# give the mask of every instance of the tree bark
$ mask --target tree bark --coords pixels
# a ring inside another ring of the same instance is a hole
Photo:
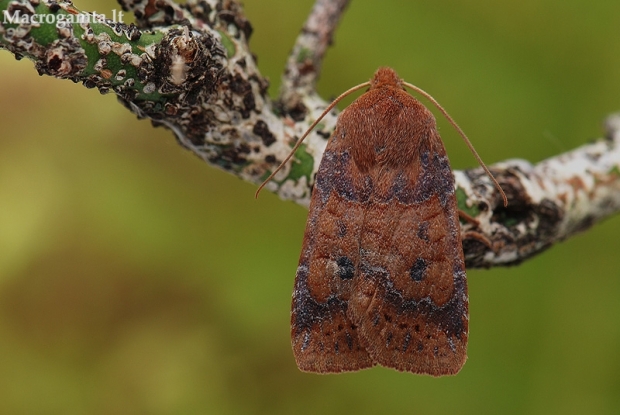
[[[104,93],[114,92],[122,104],[139,117],[150,119],[154,126],[163,126],[173,131],[179,143],[207,162],[252,183],[259,184],[281,163],[296,142],[328,104],[314,90],[323,59],[348,0],[317,0],[292,50],[283,75],[283,86],[278,100],[272,101],[267,94],[268,82],[260,73],[248,44],[253,29],[239,2],[229,0],[189,0],[183,6],[167,0],[118,0],[124,10],[136,15],[136,24],[127,25],[80,11],[69,1],[19,0],[0,0],[4,20],[0,21],[0,47],[10,51],[18,59],[26,57],[34,61],[39,74],[69,79]],[[455,171],[457,200],[460,209],[474,219],[462,223],[463,244],[468,267],[485,267],[517,264],[620,210],[620,114],[608,117],[606,136],[595,142],[533,165],[523,160],[510,160],[489,166],[508,197],[508,207],[503,206],[500,196],[482,169]],[[288,163],[266,187],[284,198],[308,206],[316,172],[328,139],[336,126],[336,110],[329,112]]]

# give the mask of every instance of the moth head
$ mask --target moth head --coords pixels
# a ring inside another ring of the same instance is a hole
[[[404,86],[401,80],[397,74],[392,68],[386,67],[380,67],[375,73],[370,83],[371,85],[371,89],[386,87],[392,87],[404,90]]]

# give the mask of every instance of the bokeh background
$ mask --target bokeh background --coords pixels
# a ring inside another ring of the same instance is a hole
[[[0,414],[374,414],[378,413],[471,414],[611,414],[620,412],[620,217],[612,218],[517,267],[468,271],[471,321],[468,363],[457,377],[434,379],[377,368],[352,374],[320,376],[298,372],[288,343],[290,297],[307,211],[267,193],[254,201],[255,187],[207,165],[177,145],[171,132],[138,120],[117,103],[112,93],[106,96],[67,81],[38,76],[28,60],[16,62],[6,50],[0,52]],[[474,1],[466,0],[373,1],[354,0],[346,13],[325,62],[319,90],[327,98],[371,77],[377,66],[390,65],[404,78],[431,92],[464,128],[487,164],[513,157],[537,162],[601,136],[604,116],[620,109],[620,2],[567,0]],[[276,94],[284,61],[311,6],[312,0],[245,0],[246,12],[255,29],[251,42],[262,72],[272,80],[271,94]],[[458,136],[440,119],[440,126],[454,168],[472,167],[476,163]],[[77,7],[107,14],[116,7],[115,1],[76,0]]]

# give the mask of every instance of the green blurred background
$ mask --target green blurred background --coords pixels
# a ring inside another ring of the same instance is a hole
[[[620,413],[620,256],[617,251],[620,220],[617,216],[517,267],[469,271],[471,326],[468,361],[459,376],[436,379],[376,368],[352,374],[320,376],[298,372],[288,343],[290,298],[306,217],[305,209],[267,193],[255,202],[254,187],[207,165],[177,145],[171,133],[139,120],[118,104],[112,94],[104,96],[67,81],[38,76],[30,61],[16,62],[7,51],[0,54],[0,414],[306,414],[315,413],[534,414],[609,414]],[[325,60],[319,90],[327,99],[370,77],[379,65],[393,66],[400,76],[432,93],[464,128],[487,164],[513,157],[537,162],[601,136],[604,116],[620,109],[620,2],[575,0],[466,1],[424,0],[409,2],[353,0]],[[271,95],[276,93],[285,59],[312,4],[310,0],[245,0],[246,11],[255,29],[251,44],[263,73],[272,80]],[[439,120],[454,169],[475,166],[475,161],[456,134]],[[75,6],[107,14],[117,5],[112,1],[77,0]]]

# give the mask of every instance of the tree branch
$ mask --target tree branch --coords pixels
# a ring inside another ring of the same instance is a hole
[[[317,80],[320,74],[322,62],[327,49],[333,43],[333,34],[344,11],[350,0],[317,0],[299,36],[287,61],[280,98],[288,113],[305,113],[303,105],[299,107],[303,96],[316,94],[315,88]]]
[[[39,73],[80,82],[103,93],[113,91],[124,105],[141,118],[150,118],[154,126],[164,126],[172,130],[181,144],[209,163],[252,183],[260,183],[286,156],[296,141],[328,104],[316,94],[315,86],[325,54],[348,0],[317,0],[288,59],[279,102],[272,102],[267,94],[268,84],[258,70],[248,45],[252,29],[239,3],[232,0],[189,0],[183,6],[168,0],[118,0],[124,10],[134,13],[138,24],[126,25],[81,12],[68,1],[34,0],[0,0],[0,11],[5,16],[27,16],[18,21],[0,21],[0,47],[9,50],[19,59],[26,57],[33,60]],[[534,165],[522,160],[510,160],[490,167],[508,196],[509,204],[505,209],[496,190],[481,169],[455,171],[458,207],[476,220],[462,223],[463,242],[468,268],[517,264],[620,210],[620,116],[611,116],[606,138]],[[328,114],[295,154],[294,161],[280,171],[267,188],[283,197],[303,205],[308,205],[315,174],[328,139],[334,129],[338,115],[335,110]],[[48,17],[72,22],[63,26],[45,23]],[[80,16],[89,18],[79,23],[76,19]]]
[[[460,207],[479,221],[479,226],[463,225],[464,243],[467,264],[471,267],[485,267],[516,264],[581,231],[606,218],[620,210],[620,113],[608,117],[606,138],[533,165],[524,160],[511,160],[491,166],[492,171],[508,196],[508,207],[504,209],[497,191],[481,169],[455,172],[457,195]],[[487,241],[482,240],[477,233],[483,234]],[[468,236],[468,231],[475,232]]]

